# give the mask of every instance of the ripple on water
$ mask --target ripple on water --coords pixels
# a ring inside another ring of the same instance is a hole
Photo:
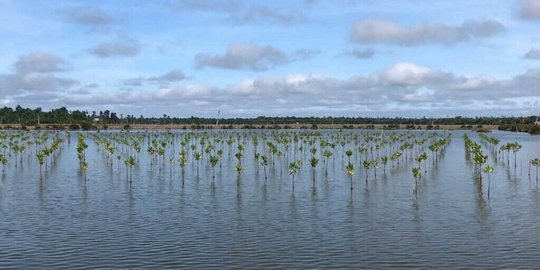
[[[535,269],[540,265],[540,194],[534,180],[528,180],[526,160],[537,155],[540,139],[519,134],[493,133],[504,141],[518,140],[525,146],[518,154],[519,167],[515,169],[502,161],[495,164],[496,171],[492,177],[491,199],[485,196],[487,186],[480,187],[473,177],[473,166],[465,161],[461,132],[455,132],[453,141],[434,169],[430,167],[415,199],[412,193],[413,183],[410,173],[411,162],[394,169],[389,166],[385,175],[380,167],[376,181],[371,174],[367,187],[361,169],[353,178],[355,189],[351,195],[340,152],[329,163],[329,176],[318,170],[313,188],[311,169],[305,165],[297,178],[294,194],[286,169],[281,175],[279,165],[269,166],[267,180],[250,159],[246,159],[240,185],[233,169],[235,158],[225,153],[222,168],[216,169],[216,177],[213,181],[207,164],[200,163],[200,176],[196,176],[194,166],[187,166],[184,187],[178,168],[158,170],[145,159],[133,173],[133,185],[128,185],[123,169],[111,168],[93,144],[89,142],[88,158],[93,166],[88,173],[86,183],[79,171],[74,145],[64,145],[56,166],[41,184],[37,177],[38,167],[30,160],[22,171],[7,170],[0,180],[0,269],[22,269],[193,268],[217,269],[230,268],[285,269],[325,268],[342,269],[374,268],[378,269],[413,268],[433,269],[466,268]],[[247,146],[246,153],[252,153],[251,146]]]

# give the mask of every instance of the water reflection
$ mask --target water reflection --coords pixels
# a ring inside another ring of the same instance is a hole
[[[265,179],[262,169],[248,158],[242,161],[245,169],[239,176],[234,169],[236,159],[226,150],[213,178],[206,156],[199,164],[199,173],[195,162],[173,168],[159,159],[148,159],[142,153],[133,169],[132,184],[126,178],[124,165],[118,163],[115,155],[112,167],[105,153],[90,142],[87,157],[91,162],[87,182],[80,173],[74,145],[65,145],[60,156],[49,160],[43,172],[43,181],[39,181],[39,168],[33,156],[24,157],[23,168],[8,163],[5,173],[0,174],[0,269],[60,268],[76,269],[91,265],[97,268],[190,268],[190,269],[249,268],[535,268],[539,265],[540,193],[535,183],[525,185],[526,168],[520,165],[539,154],[540,139],[493,133],[503,141],[523,141],[524,149],[517,156],[517,171],[507,157],[495,156],[492,150],[489,159],[496,169],[492,177],[491,195],[488,201],[486,177],[481,184],[474,175],[474,163],[465,159],[462,132],[455,132],[452,144],[438,156],[437,162],[429,161],[416,198],[412,192],[414,184],[410,169],[415,165],[410,152],[407,158],[401,158],[399,167],[378,168],[376,179],[371,169],[367,186],[362,168],[353,176],[354,190],[350,190],[350,181],[345,169],[347,157],[341,153],[344,149],[357,149],[359,146],[349,143],[343,147],[338,144],[328,162],[328,174],[326,174],[323,158],[315,171],[308,165],[311,153],[307,150],[300,152],[291,149],[302,144],[291,144],[290,151],[298,156],[276,157],[274,165],[267,166],[268,177]],[[295,193],[286,166],[294,158],[303,160],[303,166],[295,181]],[[365,157],[374,158],[369,152],[361,158],[357,152],[351,159],[357,169]],[[251,135],[242,136],[247,154],[252,152]],[[176,146],[171,154],[176,157],[179,150]],[[238,140],[230,147],[235,151]],[[263,152],[263,142],[257,150]]]

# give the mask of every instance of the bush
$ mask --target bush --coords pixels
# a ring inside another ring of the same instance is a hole
[[[131,126],[128,124],[124,125],[123,128],[124,130],[128,130],[131,129]]]
[[[528,133],[533,135],[537,135],[540,134],[540,126],[538,125],[531,125],[529,128]]]
[[[73,123],[69,125],[69,129],[72,130],[79,130],[80,128],[81,127],[77,124]]]
[[[81,129],[84,130],[90,130],[95,128],[88,122],[82,122],[80,125]]]
[[[29,120],[25,122],[24,125],[31,126],[37,125],[37,120]]]

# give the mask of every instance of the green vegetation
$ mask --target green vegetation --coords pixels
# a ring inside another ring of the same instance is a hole
[[[260,170],[264,171],[265,187],[269,169],[275,178],[282,179],[282,171],[289,171],[293,193],[299,181],[310,178],[300,176],[306,172],[312,175],[312,191],[316,189],[316,175],[325,175],[327,186],[338,180],[348,180],[351,191],[355,188],[357,178],[364,177],[366,190],[371,178],[373,182],[382,180],[386,181],[397,172],[410,170],[414,178],[414,194],[418,194],[419,182],[428,180],[430,173],[436,173],[438,160],[443,157],[447,146],[451,143],[451,133],[428,131],[392,131],[384,132],[339,130],[319,132],[298,130],[294,131],[195,131],[183,132],[130,130],[109,132],[78,132],[41,130],[37,131],[0,131],[0,162],[5,172],[6,168],[21,168],[30,161],[39,166],[39,179],[47,179],[49,168],[54,168],[58,154],[69,147],[77,157],[81,174],[85,178],[90,167],[103,169],[118,173],[125,171],[126,177],[131,186],[133,171],[146,161],[151,172],[161,173],[167,169],[172,180],[176,170],[183,186],[186,180],[185,174],[186,168],[201,182],[206,177],[216,179],[216,168],[220,163],[220,175],[228,175],[221,168],[221,164],[225,163],[225,169],[237,174],[237,185],[241,184],[242,173],[247,170],[245,181],[258,181]],[[517,173],[518,155],[523,146],[516,141],[504,142],[484,134],[478,134],[479,142],[472,141],[468,132],[463,136],[467,163],[474,167],[474,182],[479,194],[483,194],[482,177],[488,177],[487,197],[490,198],[492,173],[500,166],[514,167],[510,172]],[[87,158],[88,151],[102,157],[101,163],[107,165],[91,164]],[[534,166],[538,180],[539,159],[532,159],[529,163],[529,177]],[[384,173],[382,177],[377,175],[377,169],[382,164]],[[72,138],[76,138],[76,145],[68,146]],[[512,166],[509,161],[512,154],[514,161]],[[319,161],[324,162],[324,168],[319,167]],[[113,160],[117,160],[117,166],[113,166]],[[310,166],[301,166],[308,161]],[[174,164],[176,156],[178,164]]]
[[[523,117],[470,117],[422,118],[382,117],[376,118],[368,117],[270,117],[259,116],[254,118],[228,118],[219,120],[220,128],[232,128],[232,125],[239,125],[243,128],[289,128],[293,126],[308,129],[317,129],[325,125],[345,129],[358,128],[360,124],[362,128],[371,129],[378,125],[385,129],[419,129],[421,125],[426,129],[438,129],[442,125],[452,125],[462,129],[485,130],[485,126],[491,125],[496,126],[501,130],[520,132],[527,132],[531,134],[540,134],[540,126],[535,124],[537,116]],[[22,130],[29,126],[39,129],[44,127],[50,129],[63,129],[67,128],[74,130],[107,129],[110,124],[120,125],[124,130],[129,130],[135,124],[158,125],[167,125],[171,124],[188,126],[193,129],[206,128],[215,128],[216,118],[210,118],[192,117],[182,118],[165,115],[161,117],[152,117],[136,116],[132,114],[122,115],[108,110],[91,112],[79,110],[70,111],[64,107],[45,111],[40,108],[33,109],[17,106],[13,108],[5,107],[0,109],[0,125],[8,129],[19,124]]]

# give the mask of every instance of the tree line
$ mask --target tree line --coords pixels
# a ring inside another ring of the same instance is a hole
[[[221,125],[264,125],[270,127],[274,125],[292,125],[296,124],[309,125],[385,125],[389,126],[406,125],[427,125],[431,126],[444,125],[474,126],[491,125],[498,125],[504,130],[529,132],[532,126],[536,130],[537,116],[521,117],[464,117],[460,116],[439,118],[424,117],[420,118],[388,117],[337,117],[333,116],[317,117],[300,117],[292,116],[276,117],[260,116],[252,118],[223,118],[218,120]],[[35,126],[51,124],[66,125],[76,124],[81,125],[88,124],[92,125],[121,124],[127,125],[140,124],[168,124],[191,125],[215,125],[218,119],[214,118],[190,117],[172,117],[165,114],[159,117],[145,117],[141,114],[138,118],[131,114],[123,115],[109,110],[99,111],[69,110],[65,107],[45,111],[41,108],[24,108],[19,105],[14,108],[6,107],[0,109],[0,124],[4,125],[17,124],[25,126]]]

